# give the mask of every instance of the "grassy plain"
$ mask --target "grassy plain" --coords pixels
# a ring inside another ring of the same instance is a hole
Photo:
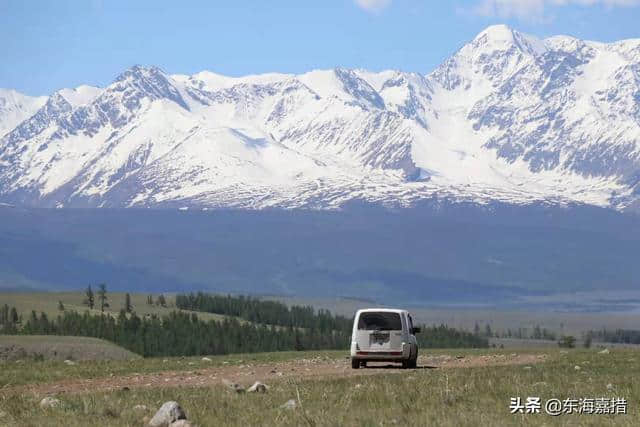
[[[222,384],[203,387],[176,387],[142,388],[85,394],[61,394],[61,407],[45,410],[39,409],[38,403],[42,396],[31,394],[7,394],[0,389],[0,408],[8,425],[79,425],[142,426],[144,416],[151,416],[162,403],[169,400],[176,400],[183,406],[190,420],[200,426],[289,425],[293,426],[382,425],[441,425],[445,426],[512,425],[640,425],[640,352],[628,349],[617,349],[605,354],[583,349],[566,351],[545,349],[546,362],[527,365],[491,366],[445,369],[421,369],[402,371],[379,370],[372,375],[338,376],[303,379],[291,377],[269,381],[270,390],[265,394],[230,394]],[[510,397],[540,397],[543,402],[549,399],[620,397],[628,399],[627,415],[588,415],[566,414],[555,417],[545,414],[510,414],[509,407]],[[313,357],[317,352],[216,357],[212,363],[232,362],[250,357],[267,362],[274,359]],[[494,354],[505,353],[495,350],[440,350],[431,353],[455,357],[466,354]],[[110,369],[121,373],[145,367],[137,361],[112,363]],[[147,358],[147,369],[163,369],[167,363]],[[281,405],[289,399],[297,401],[297,408],[293,410],[280,409]],[[95,375],[97,370],[88,368],[82,375]],[[340,359],[345,353],[334,352],[326,354]],[[134,405],[146,405],[147,411],[134,410]],[[180,359],[172,359],[170,363],[175,364]]]
[[[59,301],[63,303],[65,310],[73,310],[82,313],[89,309],[83,302],[85,296],[83,291],[75,292],[8,292],[0,293],[0,305],[6,304],[17,309],[18,313],[27,319],[33,309],[38,313],[45,312],[50,319],[56,317],[60,314]],[[151,305],[147,304],[147,294],[130,294],[134,311],[139,315],[165,315],[175,310],[175,296],[166,294],[167,307],[163,307],[155,304]],[[109,306],[104,312],[116,315],[124,308],[125,300],[125,293],[109,293],[107,293]],[[198,316],[204,320],[213,319],[219,320],[225,317],[221,315],[197,312]],[[101,310],[96,295],[96,305],[93,310],[88,310],[93,314],[100,314]],[[155,301],[158,295],[152,295]],[[184,310],[190,314],[192,311]]]
[[[112,343],[101,339],[86,337],[60,336],[18,335],[0,335],[0,360],[5,360],[9,362],[20,360],[24,363],[24,359],[35,359],[64,361],[68,359],[73,361],[84,360],[124,360],[139,359],[140,356]],[[6,371],[12,371],[6,367],[0,375],[0,379]]]

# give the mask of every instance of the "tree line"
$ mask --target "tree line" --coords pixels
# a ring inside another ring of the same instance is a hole
[[[350,334],[353,320],[344,316],[334,315],[329,311],[321,309],[316,312],[313,307],[294,305],[290,307],[283,303],[246,296],[216,295],[199,292],[195,293],[176,295],[176,307],[187,310],[219,314],[241,318],[250,322],[272,325],[299,328],[317,329],[323,331],[340,331]]]
[[[596,341],[601,342],[629,344],[640,344],[640,330],[619,329],[611,330],[603,329],[601,330],[594,330],[586,332],[586,336]]]
[[[11,327],[2,327],[2,333],[33,335],[67,335],[93,337],[107,340],[146,357],[157,356],[186,356],[294,350],[340,349],[348,347],[349,336],[339,331],[322,331],[311,329],[286,328],[254,324],[231,318],[204,321],[195,314],[174,311],[165,316],[147,315],[141,317],[134,313],[128,314],[123,310],[116,316],[67,311],[50,320],[45,312],[38,315],[34,310],[19,328],[15,322]]]
[[[460,330],[442,324],[438,326],[422,326],[421,331],[416,336],[419,348],[485,348],[489,347],[489,342],[487,337],[466,331]]]

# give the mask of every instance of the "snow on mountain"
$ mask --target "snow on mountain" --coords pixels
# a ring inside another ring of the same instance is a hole
[[[10,131],[27,118],[36,112],[46,101],[48,97],[31,97],[20,93],[14,90],[0,88],[0,137]]]
[[[12,126],[0,141],[0,199],[6,202],[42,206],[233,206],[258,209],[271,206],[335,208],[352,199],[392,205],[405,205],[433,197],[488,203],[493,200],[508,202],[587,203],[619,209],[638,209],[640,192],[640,40],[630,40],[607,44],[560,36],[539,40],[502,25],[487,28],[429,75],[394,71],[373,72],[347,69],[317,70],[300,75],[280,74],[228,77],[205,71],[192,75],[168,75],[158,68],[133,66],[103,90],[86,86],[58,91],[31,109],[0,109],[0,123]],[[0,100],[9,98],[0,91]]]

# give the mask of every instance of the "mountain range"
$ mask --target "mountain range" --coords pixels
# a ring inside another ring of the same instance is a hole
[[[355,201],[398,207],[411,206],[426,200],[518,204],[585,204],[625,211],[640,212],[640,39],[603,44],[560,35],[542,40],[501,25],[488,27],[429,74],[395,71],[372,72],[359,69],[315,70],[304,74],[266,74],[232,78],[205,71],[192,75],[170,75],[156,67],[133,66],[104,88],[86,86],[60,90],[46,97],[32,97],[0,88],[0,202],[29,207],[144,207],[265,209],[269,207],[335,209]]]

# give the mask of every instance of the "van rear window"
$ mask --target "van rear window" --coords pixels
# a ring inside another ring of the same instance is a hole
[[[379,330],[383,331],[392,330],[402,330],[401,319],[399,313],[385,312],[365,312],[360,314],[358,325],[358,330]]]

